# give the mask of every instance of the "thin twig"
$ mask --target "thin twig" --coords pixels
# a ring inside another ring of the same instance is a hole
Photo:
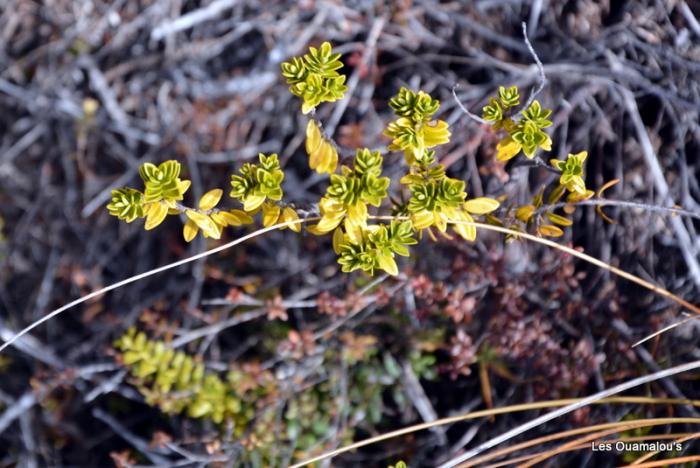
[[[522,109],[528,109],[534,100],[544,87],[546,83],[546,76],[543,65],[529,39],[527,33],[527,23],[523,21],[521,25],[522,27],[523,37],[529,51],[535,61],[539,74],[540,81],[537,87],[530,95],[526,103]]]
[[[487,417],[495,415],[507,414],[561,406],[568,407],[581,402],[585,398],[573,398],[556,400],[526,403],[465,413],[460,415],[443,418],[432,422],[417,424],[382,434],[350,444],[303,461],[289,468],[300,468],[365,446],[437,426],[448,425],[459,422]],[[602,405],[609,404],[692,404],[700,407],[700,401],[696,400],[688,401],[665,398],[633,397],[610,397],[600,399],[590,402],[590,404]],[[649,381],[656,380],[652,374],[641,378],[653,378]],[[696,367],[700,367],[700,361],[695,361]]]
[[[266,233],[285,227],[317,220],[321,218],[316,217],[314,218],[299,219],[277,224],[266,228],[260,229],[230,242],[217,247],[186,258],[140,274],[132,276],[126,279],[92,292],[61,307],[34,322],[10,338],[0,346],[0,353],[19,339],[35,328],[57,316],[63,312],[72,308],[89,300],[126,285],[154,275],[195,261],[225,250]]]
[[[566,202],[562,202],[548,205],[544,205],[536,210],[533,214],[539,214],[545,211],[552,210],[568,206],[615,206],[641,209],[646,211],[655,212],[663,214],[678,215],[689,217],[700,220],[700,213],[694,212],[680,208],[653,205],[640,202],[609,199],[591,199],[574,202],[576,203]]]
[[[468,117],[477,122],[483,124],[490,125],[490,122],[470,112],[462,103],[456,94],[456,90],[459,86],[459,84],[455,83],[452,88],[452,94],[455,101],[459,107]]]
[[[692,320],[698,320],[700,317],[688,315],[685,319],[669,325],[657,331],[634,343],[630,348],[634,348],[653,338],[673,329],[688,322]]]
[[[615,386],[611,388],[597,393],[585,398],[580,401],[551,412],[527,422],[483,443],[476,447],[440,466],[440,468],[451,468],[467,460],[488,449],[498,445],[554,419],[570,413],[607,397],[612,396],[635,387],[668,377],[700,368],[700,360],[690,362],[648,375],[636,378]]]
[[[93,292],[55,310],[26,327],[0,346],[0,353],[17,340],[38,326],[50,320],[61,313],[75,306],[113,290],[159,273],[206,257],[222,251],[256,237],[283,227],[319,220],[319,217],[314,217],[289,221],[261,229],[223,245],[149,271],[136,275]],[[533,235],[483,223],[453,220],[448,223],[461,224],[520,237],[554,248],[579,258],[642,286],[687,308],[700,316],[700,308],[694,305],[665,289],[655,285],[637,276],[608,264],[596,258],[573,249]],[[409,218],[397,216],[369,216],[370,219],[383,220],[404,220]]]

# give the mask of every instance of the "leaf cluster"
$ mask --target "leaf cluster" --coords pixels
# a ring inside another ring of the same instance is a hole
[[[425,164],[432,154],[428,149],[449,142],[450,134],[447,122],[440,120],[432,120],[432,116],[439,110],[440,102],[421,90],[417,93],[402,87],[396,96],[390,100],[389,104],[398,118],[389,124],[384,134],[393,139],[388,149],[392,151],[403,151],[407,164],[421,163]]]
[[[281,184],[284,179],[284,172],[281,170],[277,154],[272,154],[267,156],[260,152],[259,157],[259,164],[245,163],[239,170],[239,174],[231,175],[231,183],[232,189],[230,193],[231,197],[236,199],[243,203],[243,207],[246,212],[250,212],[258,209],[267,199],[278,201],[282,199],[283,193]]]
[[[332,173],[336,171],[338,160],[338,152],[331,140],[323,135],[319,126],[315,120],[310,119],[307,125],[305,149],[309,157],[309,167],[319,173]]]
[[[181,168],[180,163],[174,160],[168,160],[157,166],[151,163],[145,163],[140,167],[139,174],[144,183],[144,191],[126,187],[113,190],[111,202],[107,206],[109,213],[129,223],[139,218],[146,217],[145,229],[150,230],[161,224],[169,213],[172,214],[177,205],[178,201],[183,200],[184,194],[190,186],[190,181],[179,179]]]
[[[520,94],[518,89],[514,86],[507,88],[500,86],[497,97],[490,98],[488,105],[484,106],[482,110],[482,115],[485,120],[493,122],[494,129],[503,129],[508,134],[497,144],[497,160],[508,160],[514,157],[522,151],[528,159],[532,159],[539,148],[550,152],[552,142],[550,136],[543,130],[553,124],[548,119],[552,112],[551,110],[542,108],[538,100],[534,100],[521,114],[522,118],[512,115],[513,111],[520,103]]]
[[[379,269],[395,275],[398,271],[394,255],[408,255],[407,246],[415,243],[414,234],[421,238],[425,231],[434,240],[438,234],[449,239],[448,227],[465,240],[474,241],[476,237],[475,216],[484,216],[482,221],[521,230],[534,227],[540,235],[557,236],[564,233],[556,226],[569,226],[572,220],[543,206],[544,190],[529,205],[506,207],[500,218],[494,214],[502,202],[485,196],[468,200],[465,181],[448,177],[445,167],[437,161],[435,148],[448,142],[451,134],[447,122],[434,118],[441,104],[426,92],[402,87],[388,103],[396,118],[386,126],[384,134],[391,138],[389,151],[402,151],[409,171],[400,179],[399,197],[390,199],[392,211],[402,223],[386,225],[370,223],[370,207],[379,208],[388,196],[391,179],[382,175],[384,158],[381,152],[363,148],[357,149],[351,165],[342,165],[338,174],[338,147],[323,131],[318,119],[309,119],[306,128],[305,148],[310,169],[330,176],[325,193],[318,203],[320,221],[306,229],[317,236],[333,232],[333,244],[343,271],[361,270],[371,273]],[[146,162],[139,170],[145,187],[143,192],[127,187],[113,191],[109,213],[127,222],[146,217],[146,230],[160,224],[168,214],[180,214],[184,222],[183,236],[189,243],[200,231],[205,237],[220,239],[225,227],[250,224],[259,212],[266,227],[287,223],[290,229],[299,232],[302,224],[293,204],[283,201],[282,183],[285,177],[276,154],[267,155],[259,153],[258,163],[245,163],[231,178],[230,196],[243,204],[243,210],[217,208],[224,192],[219,189],[210,190],[202,196],[195,209],[179,203],[191,182],[180,179],[180,162],[167,161],[158,166]],[[507,135],[497,144],[497,159],[508,160],[521,152],[533,159],[539,149],[551,151],[552,138],[543,130],[552,125],[550,109],[546,109],[536,100],[520,111],[521,99],[518,87],[502,87],[483,109],[483,117]],[[302,112],[307,113],[321,102],[338,100],[345,91],[345,76],[340,73],[340,54],[333,52],[330,44],[325,42],[318,48],[311,47],[308,53],[282,64],[282,74],[290,85],[290,91],[303,99]],[[550,200],[558,201],[568,190],[567,203],[591,197],[593,193],[585,187],[583,166],[588,153],[584,151],[561,160],[551,159],[551,166],[560,173],[559,184],[550,194]]]
[[[345,227],[347,232],[356,236],[357,229],[366,225],[368,214],[368,205],[379,207],[382,201],[387,195],[390,179],[381,175],[382,171],[383,159],[379,151],[373,151],[365,148],[356,150],[352,168],[342,165],[341,174],[330,174],[330,184],[319,204],[322,217],[318,224],[312,228],[312,232],[319,233],[327,233],[339,226],[341,222],[345,220]]]
[[[333,243],[335,251],[339,256],[339,261],[343,272],[351,272],[359,269],[372,275],[376,269],[381,269],[393,275],[398,274],[398,267],[394,259],[395,254],[408,257],[409,253],[407,246],[418,243],[413,237],[414,230],[410,221],[399,222],[393,221],[388,225],[371,225],[361,231],[361,237],[350,236],[338,229],[334,235]]]
[[[346,76],[337,72],[344,65],[340,61],[341,54],[333,52],[330,43],[324,41],[319,48],[311,47],[308,53],[301,57],[294,57],[288,62],[281,63],[282,75],[286,78],[291,93],[303,99],[302,112],[306,115],[322,102],[332,102],[342,98],[347,90],[345,83]]]
[[[183,352],[174,350],[162,341],[149,340],[144,333],[131,328],[113,344],[120,352],[121,360],[128,368],[149,405],[156,405],[164,412],[170,414],[186,412],[189,417],[209,419],[218,424],[227,420],[237,424],[237,434],[241,434],[253,416],[253,409],[247,406],[233,390],[233,386],[229,385],[217,375],[206,371],[204,365]]]

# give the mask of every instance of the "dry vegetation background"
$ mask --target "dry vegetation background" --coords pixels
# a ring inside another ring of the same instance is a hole
[[[279,63],[326,39],[342,52],[350,87],[346,100],[318,109],[326,129],[343,147],[385,147],[381,130],[391,118],[386,101],[402,86],[424,89],[442,101],[441,117],[450,123],[454,137],[440,157],[452,176],[466,179],[470,196],[508,194],[514,202],[525,203],[551,174],[534,168],[494,162],[494,133],[463,115],[449,93],[456,82],[461,101],[476,113],[499,85],[536,86],[538,75],[519,30],[525,20],[549,81],[539,99],[553,110],[553,156],[588,149],[587,185],[594,188],[615,177],[622,180],[606,196],[700,211],[700,1],[602,1],[580,0],[371,1],[127,0],[2,0],[0,18],[0,336],[4,339],[54,308],[95,289],[207,248],[202,238],[186,245],[178,222],[172,219],[153,232],[119,222],[104,209],[113,188],[136,182],[139,164],[177,158],[193,182],[191,196],[215,187],[227,189],[229,174],[261,152],[278,152],[286,172],[285,193],[299,204],[312,204],[325,189],[325,180],[309,172],[303,148],[304,119],[279,73]],[[111,342],[133,324],[155,338],[170,339],[218,372],[237,365],[274,375],[280,389],[272,401],[281,424],[292,401],[304,393],[300,421],[328,413],[312,438],[307,454],[316,453],[384,431],[484,407],[590,394],[627,379],[699,357],[697,324],[691,322],[638,349],[632,343],[682,316],[680,308],[644,290],[541,246],[522,243],[503,244],[503,237],[482,233],[474,246],[458,241],[422,242],[396,278],[341,274],[327,239],[285,232],[268,235],[210,258],[130,285],[53,320],[0,355],[0,466],[106,466],[132,463],[189,466],[218,462],[235,466],[244,463],[246,447],[214,424],[162,413],[146,405],[111,350]],[[610,206],[606,211],[618,224],[605,224],[591,207],[580,209],[563,242],[654,282],[696,304],[700,303],[698,222]],[[416,466],[430,466],[538,414],[531,412],[461,423],[396,439],[339,457],[336,466],[382,466],[401,458]],[[541,427],[541,434],[631,416],[699,415],[691,407],[595,406]],[[696,373],[648,385],[631,394],[700,398]],[[560,456],[554,466],[617,464],[621,459],[584,450]],[[275,454],[275,464],[288,464],[299,437],[272,423],[270,432],[288,441]],[[400,154],[386,158],[388,175],[400,175]],[[687,443],[686,452],[698,453],[698,444]],[[228,240],[249,231],[229,230]]]

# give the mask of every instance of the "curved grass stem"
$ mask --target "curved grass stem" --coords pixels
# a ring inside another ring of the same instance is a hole
[[[423,430],[464,421],[504,414],[565,406],[580,403],[585,398],[573,398],[512,405],[503,407],[471,412],[460,415],[444,418],[429,422],[413,425],[356,442],[319,455],[291,466],[290,468],[299,468],[369,445]],[[689,404],[700,407],[700,400],[691,400],[644,397],[610,397],[597,400],[591,403],[600,405],[607,404]],[[700,367],[700,360],[697,365]]]
[[[151,270],[130,277],[108,286],[92,292],[73,301],[59,308],[52,311],[34,322],[20,331],[5,342],[0,345],[0,353],[19,339],[37,327],[64,312],[74,307],[111,291],[140,280],[177,267],[181,266],[212,255],[240,244],[264,234],[281,228],[312,221],[319,220],[318,216],[313,218],[297,219],[278,224],[255,231],[230,242],[209,250]]]

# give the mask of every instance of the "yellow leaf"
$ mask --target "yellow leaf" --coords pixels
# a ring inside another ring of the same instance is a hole
[[[447,221],[450,219],[446,216],[445,216],[438,212],[434,212],[432,213],[433,217],[433,223],[438,230],[442,233],[445,233],[447,229]]]
[[[282,213],[282,217],[281,221],[286,222],[298,220],[299,218],[298,214],[290,207],[285,207]],[[295,223],[297,224],[292,224],[287,227],[294,232],[300,232],[301,228],[301,223]]]
[[[210,237],[216,239],[220,239],[221,236],[223,231],[223,226],[216,224],[212,219],[212,223],[214,227],[214,231],[203,231],[203,234],[205,238],[209,238]]]
[[[324,215],[323,217],[315,227],[318,232],[326,233],[336,228],[342,221],[343,217],[330,217]]]
[[[262,205],[263,217],[263,224],[266,228],[272,226],[277,223],[281,211],[280,207],[274,204],[270,203],[265,203]]]
[[[186,210],[185,212],[186,216],[196,224],[203,232],[206,236],[218,239],[221,237],[221,231],[215,222],[208,216],[197,212],[192,210]]]
[[[570,226],[574,223],[569,219],[554,213],[547,213],[547,218],[548,216],[549,220],[556,224],[563,226]]]
[[[396,263],[394,259],[391,255],[385,254],[379,254],[377,257],[379,267],[391,275],[395,277],[398,273],[398,268]]]
[[[348,239],[353,243],[358,244],[362,242],[363,236],[363,229],[367,224],[353,224],[347,216],[344,221],[345,234]]]
[[[307,114],[311,112],[316,107],[309,104],[306,102],[305,101],[302,105],[302,112],[303,114]]]
[[[337,165],[338,159],[338,155],[337,150],[333,144],[327,141],[324,141],[324,155],[322,160],[322,164],[317,168],[317,173],[331,173],[335,172]]]
[[[548,198],[549,205],[550,204],[554,204],[558,202],[564,194],[565,192],[565,186],[559,185],[552,191]]]
[[[365,225],[368,216],[367,205],[363,202],[360,201],[348,206],[347,211],[347,215],[348,221],[352,224],[357,226],[361,226]]]
[[[543,149],[547,151],[551,151],[552,141],[551,137],[547,134],[546,135],[545,133],[546,137],[545,141],[539,146]]]
[[[432,213],[426,210],[421,211],[411,215],[411,219],[413,226],[417,229],[424,229],[432,225],[434,218]]]
[[[239,226],[243,224],[249,224],[253,222],[252,218],[248,215],[242,211],[238,210],[232,210],[231,212],[219,211],[221,212],[212,213],[210,216],[217,224],[225,226]]]
[[[459,223],[455,223],[453,226],[454,231],[459,235],[466,240],[471,241],[475,241],[477,234],[476,226],[464,224]],[[473,222],[473,218],[467,213],[462,213],[460,217],[460,221]]]
[[[323,231],[318,228],[318,224],[314,225],[307,225],[306,230],[310,233],[317,236],[321,236],[326,234],[329,232],[327,231]]]
[[[320,211],[323,216],[339,217],[343,217],[346,212],[343,203],[331,198],[324,197],[320,200],[319,205]]]
[[[497,209],[500,205],[498,201],[493,199],[484,197],[479,197],[481,198],[476,198],[466,201],[464,206],[468,212],[475,214],[486,214],[491,212]]]
[[[516,211],[515,215],[517,219],[523,222],[528,222],[533,215],[536,209],[534,205],[526,205],[518,208]]]
[[[319,173],[332,173],[336,170],[338,159],[338,155],[337,150],[333,144],[321,136],[320,132],[313,122],[315,121],[310,121],[309,125],[313,124],[314,128],[310,131],[307,127],[307,142],[306,147],[309,158],[309,167]],[[318,145],[316,140],[318,137]]]
[[[185,224],[183,228],[183,233],[184,239],[188,242],[192,241],[197,234],[199,230],[197,226],[192,220],[188,220]]]
[[[451,134],[448,129],[448,125],[446,121],[439,120],[423,126],[424,143],[425,147],[429,148],[449,142]]]
[[[188,190],[191,185],[191,181],[189,180],[182,180],[178,182],[178,188],[181,194],[183,194]]]
[[[306,132],[306,137],[305,148],[308,155],[310,155],[316,151],[317,151],[322,141],[322,136],[319,128],[314,120],[310,119],[307,125]]]
[[[521,145],[510,137],[507,137],[498,143],[496,148],[497,152],[496,158],[502,161],[506,161],[512,158],[518,154],[521,149]]]
[[[145,225],[145,230],[151,230],[161,224],[167,215],[168,209],[166,205],[159,202],[154,202],[156,203],[151,203],[148,207],[146,220]]]
[[[216,206],[219,202],[223,194],[223,190],[219,189],[214,189],[205,193],[201,198],[199,202],[199,209],[206,211],[210,210]]]
[[[225,216],[223,212],[214,212],[209,215],[210,217],[217,225],[226,226],[230,225],[228,221],[227,216]]]
[[[564,234],[562,230],[556,226],[552,225],[543,225],[538,228],[538,233],[541,235],[551,237],[560,237]]]
[[[248,224],[252,224],[253,223],[253,219],[250,215],[245,212],[241,210],[230,210],[228,213],[233,216],[238,220],[238,225]]]
[[[243,208],[246,212],[250,212],[260,207],[265,200],[266,197],[263,195],[250,195],[245,199]]]
[[[344,235],[341,229],[339,228],[338,228],[334,231],[332,241],[333,249],[336,254],[340,254],[340,248],[342,244],[344,241]]]

